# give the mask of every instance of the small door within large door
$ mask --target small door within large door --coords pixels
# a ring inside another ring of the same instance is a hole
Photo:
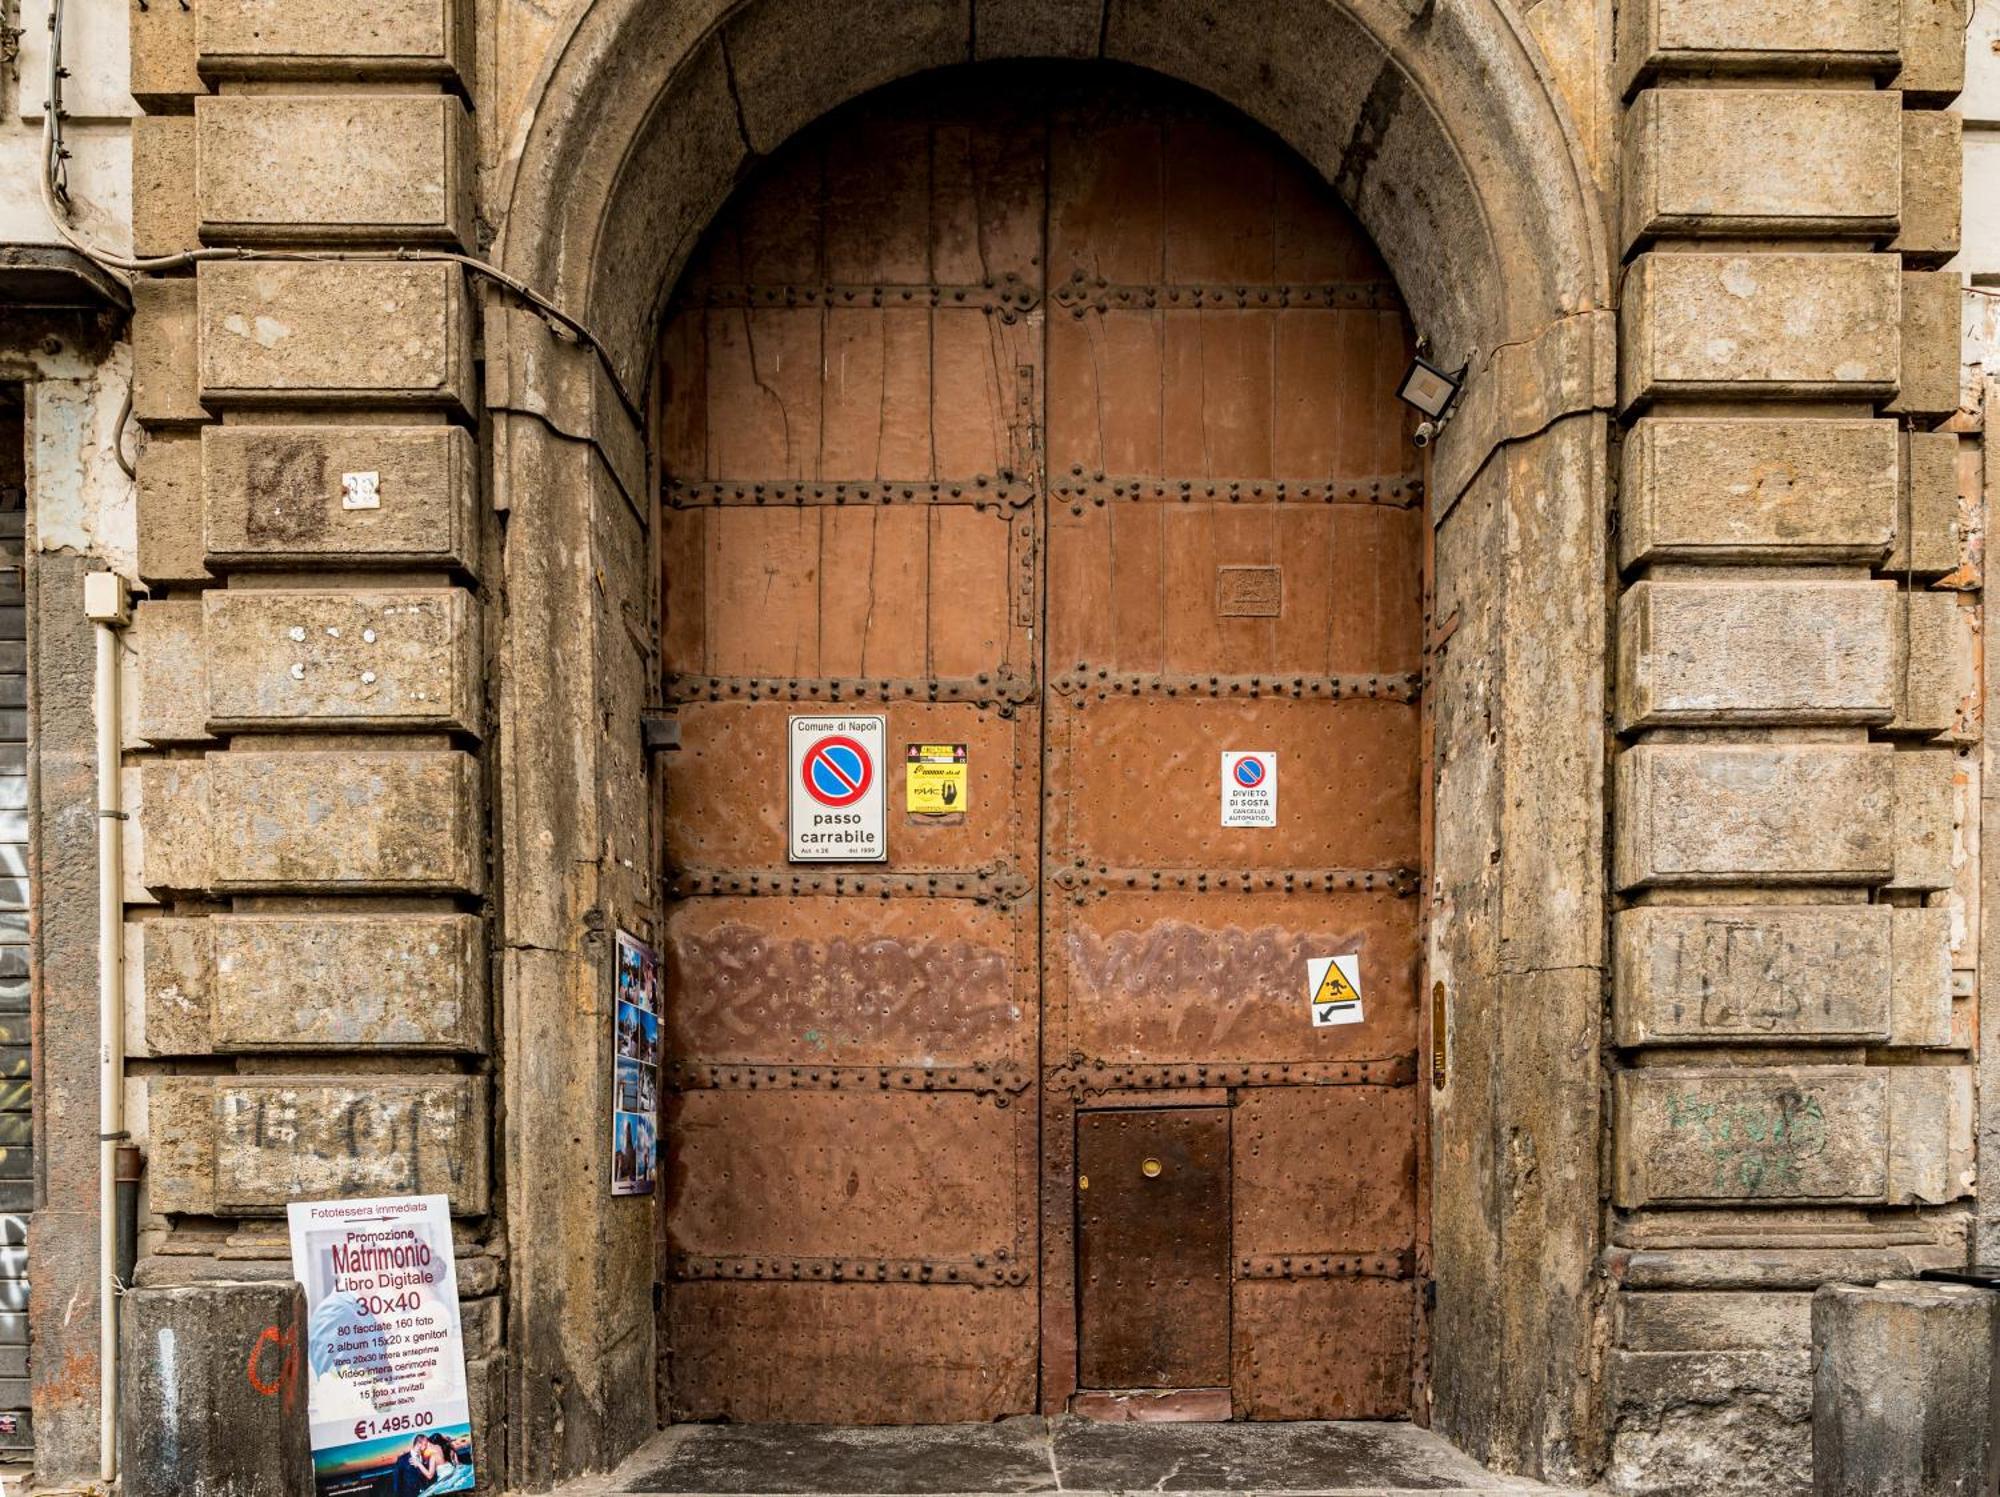
[[[1245,119],[1159,80],[1102,66],[954,71],[873,96],[799,136],[739,193],[691,261],[664,325],[660,389],[663,694],[681,718],[666,802],[665,1403],[676,1418],[930,1423],[1064,1409],[1087,1390],[1222,1386],[1237,1418],[1394,1417],[1410,1411],[1416,1352],[1416,1025],[1421,489],[1395,389],[1411,340],[1394,285],[1326,184]],[[787,718],[833,712],[886,720],[887,861],[788,864]],[[1361,1022],[1319,1028],[1307,1000],[1308,962],[1336,954],[1359,961]],[[1223,815],[1225,755],[1257,752],[1276,796],[1262,825]],[[906,767],[932,754],[965,769],[949,806],[912,797]]]
[[[1127,1110],[1085,1113],[1078,1118],[1079,1367],[1085,1387],[1108,1390],[1224,1388],[1229,1377],[1229,1112],[1224,1108]]]

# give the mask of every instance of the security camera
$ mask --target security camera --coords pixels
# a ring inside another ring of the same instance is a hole
[[[1427,420],[1420,423],[1416,428],[1412,437],[1413,445],[1419,449],[1427,447],[1433,440],[1438,430],[1438,423]]]

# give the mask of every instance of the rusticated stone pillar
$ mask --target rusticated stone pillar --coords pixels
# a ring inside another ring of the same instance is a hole
[[[488,795],[490,567],[477,461],[476,290],[461,265],[404,251],[476,252],[471,5],[463,0],[409,0],[347,12],[290,0],[203,0],[201,6],[134,9],[133,90],[150,112],[134,132],[135,229],[141,254],[238,245],[275,258],[184,265],[138,279],[139,569],[145,591],[129,635],[128,901],[134,1127],[148,1153],[144,1286],[284,1272],[284,1205],[300,1198],[442,1191],[460,1220],[460,1272],[481,1473],[504,1485],[504,1433],[486,1419],[501,1368],[500,1259],[493,1245]]]
[[[1970,1196],[1974,1112],[1969,1029],[1953,995],[1969,996],[1976,937],[1976,703],[1959,494],[1956,279],[1933,271],[1958,245],[1957,120],[1933,108],[1957,91],[1960,5],[1919,0],[1646,0],[1621,7],[1617,76],[1625,97],[1620,208],[1622,449],[1613,811],[1615,1126],[1611,1268],[1623,1288],[1611,1365],[1614,1491],[1802,1494],[1811,1488],[1806,1296],[1829,1278],[1888,1276],[1963,1256],[1963,1221],[1945,1208]]]

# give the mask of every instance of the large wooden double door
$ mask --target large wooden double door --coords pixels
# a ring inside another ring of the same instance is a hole
[[[663,335],[661,508],[666,692],[682,728],[667,774],[666,1383],[675,1417],[919,1423],[1062,1409],[1096,1390],[1237,1418],[1403,1417],[1420,1376],[1417,1019],[1422,503],[1407,423],[1393,393],[1410,345],[1400,301],[1374,251],[1322,181],[1251,125],[1204,101],[1122,72],[1000,69],[943,74],[863,101],[793,143],[738,194],[684,278]],[[787,718],[821,711],[885,717],[889,858],[880,864],[787,864]],[[909,745],[964,745],[966,789],[944,815],[908,810],[903,759]],[[1223,753],[1275,753],[1275,826],[1224,826]],[[1362,1021],[1318,1028],[1307,998],[1309,958],[1358,956]]]

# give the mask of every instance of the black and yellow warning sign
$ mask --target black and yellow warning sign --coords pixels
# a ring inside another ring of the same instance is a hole
[[[911,814],[938,816],[963,813],[968,809],[968,767],[967,744],[911,744],[906,746],[906,809]]]
[[[1307,988],[1313,1027],[1323,1027],[1363,1022],[1363,1014],[1358,955],[1307,958]]]

